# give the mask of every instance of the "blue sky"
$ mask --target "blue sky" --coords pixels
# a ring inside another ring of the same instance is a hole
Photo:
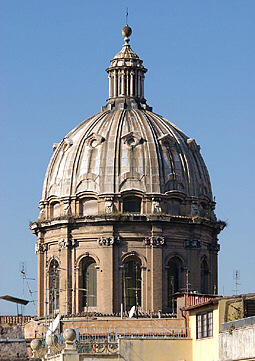
[[[20,263],[25,261],[29,277],[36,278],[36,257],[34,253],[36,238],[29,230],[29,221],[37,219],[39,202],[46,168],[52,154],[52,144],[61,140],[72,128],[91,115],[98,112],[108,96],[108,80],[105,70],[114,56],[121,48],[123,41],[121,30],[125,23],[125,8],[129,6],[129,25],[133,28],[130,44],[148,69],[145,82],[145,96],[152,109],[170,120],[201,145],[201,151],[208,168],[217,205],[216,212],[218,218],[227,221],[228,226],[220,236],[221,250],[219,254],[219,292],[228,295],[234,293],[233,269],[240,270],[239,292],[255,292],[254,274],[255,270],[254,212],[255,158],[254,134],[255,102],[255,0],[212,0],[124,1],[46,0],[42,1],[28,0],[1,0],[1,60],[0,109],[1,133],[0,148],[1,158],[0,197],[1,241],[0,264],[1,269],[0,294],[22,297],[22,281],[19,271]],[[0,314],[16,314],[15,305],[0,301]],[[36,281],[30,281],[31,289],[36,292]],[[34,313],[31,305],[26,308],[26,314]],[[27,290],[24,297],[29,298]]]

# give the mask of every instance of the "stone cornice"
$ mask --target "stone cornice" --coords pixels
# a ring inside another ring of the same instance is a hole
[[[93,216],[73,217],[63,217],[41,221],[34,222],[30,223],[30,229],[32,233],[37,234],[38,232],[48,228],[66,226],[73,224],[81,226],[83,224],[105,223],[126,222],[165,222],[173,224],[182,224],[198,226],[208,227],[215,230],[217,234],[221,232],[225,227],[226,223],[222,221],[218,221],[214,222],[206,218],[195,216],[196,217],[184,216],[175,216],[162,213],[154,214],[114,214],[108,213],[110,214],[97,215]]]

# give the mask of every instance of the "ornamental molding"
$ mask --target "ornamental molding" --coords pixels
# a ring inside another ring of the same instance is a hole
[[[90,148],[94,148],[98,146],[99,145],[104,142],[105,138],[101,135],[97,133],[92,133],[92,134],[88,136],[85,140],[85,144],[89,146]]]
[[[124,144],[126,144],[129,148],[133,148],[137,146],[139,143],[140,145],[142,141],[142,137],[141,136],[138,132],[132,131],[123,136],[122,137]]]
[[[60,251],[64,249],[66,249],[70,246],[70,242],[69,239],[62,239],[58,241],[59,249]]]
[[[190,240],[186,240],[184,243],[185,248],[196,249],[201,249],[202,245],[203,245],[203,241],[202,241],[198,239],[192,239]]]
[[[188,138],[187,141],[186,140],[188,146],[190,150],[196,152],[194,151],[198,151],[200,150],[200,146],[198,145],[197,144],[194,138]]]
[[[116,244],[116,245],[120,243],[120,237],[108,236],[110,237],[99,237],[98,240],[98,244],[101,246],[110,246]]]
[[[172,147],[176,142],[176,140],[172,135],[168,134],[164,134],[158,138],[158,140],[161,145],[162,146],[167,147],[165,148]]]
[[[48,248],[46,244],[42,243],[38,243],[38,241],[35,245],[35,254],[38,255],[36,254],[41,254],[47,251]]]
[[[165,241],[164,237],[160,236],[149,236],[151,237],[146,237],[144,241],[145,245],[148,245],[153,247],[154,246],[158,247],[164,245],[165,243]]]

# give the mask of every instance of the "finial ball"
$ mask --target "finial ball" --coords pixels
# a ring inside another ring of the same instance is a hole
[[[130,37],[132,33],[132,29],[127,25],[122,29],[122,35],[126,37]]]

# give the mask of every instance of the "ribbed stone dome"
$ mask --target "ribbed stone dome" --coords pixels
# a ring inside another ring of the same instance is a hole
[[[208,173],[200,152],[200,148],[193,139],[188,138],[184,133],[173,124],[161,116],[146,110],[123,110],[105,111],[97,114],[84,121],[68,134],[57,147],[51,160],[46,175],[43,190],[43,200],[47,200],[50,196],[63,197],[74,196],[81,192],[94,192],[100,194],[117,194],[127,190],[136,190],[151,194],[162,194],[175,191],[181,192],[188,196],[195,197],[207,197],[212,200],[211,188]]]
[[[215,218],[213,211],[215,205],[213,201],[209,176],[198,146],[193,138],[187,136],[173,124],[161,116],[152,112],[152,107],[148,106],[144,94],[144,81],[147,70],[143,65],[143,61],[134,53],[129,44],[129,38],[125,36],[125,43],[119,53],[111,60],[110,65],[106,70],[108,74],[109,84],[109,97],[106,105],[102,107],[101,112],[84,121],[73,130],[58,144],[54,144],[54,153],[48,167],[45,179],[40,207],[41,212],[39,218],[65,216],[70,213],[81,214],[83,198],[87,198],[86,215],[117,212],[122,212],[126,209],[123,205],[123,197],[138,197],[137,201],[142,202],[143,207],[137,206],[141,213],[166,213],[174,215],[197,215],[211,219]]]

